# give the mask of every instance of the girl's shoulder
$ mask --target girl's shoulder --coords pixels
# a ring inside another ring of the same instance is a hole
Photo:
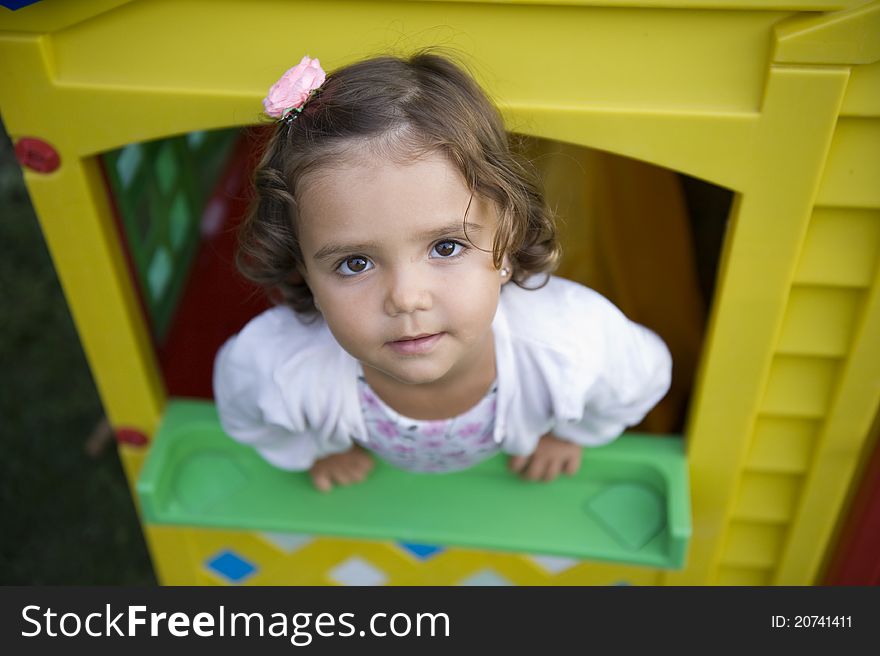
[[[538,287],[544,280],[540,276],[524,282],[526,289],[512,284],[505,285],[501,303],[512,337],[516,340],[563,353],[573,354],[595,349],[601,345],[608,331],[613,331],[625,317],[614,304],[598,292],[579,283],[555,276],[550,276],[545,285]]]
[[[221,353],[227,362],[267,371],[271,370],[295,355],[302,354],[306,351],[327,346],[329,333],[325,323],[320,317],[312,321],[303,318],[286,306],[278,306],[263,312],[252,319],[236,334],[228,339],[221,349]]]
[[[244,339],[273,339],[277,338],[286,339],[308,339],[325,327],[324,321],[319,317],[312,321],[299,315],[287,306],[276,306],[261,313],[250,320],[239,332],[237,336]]]
[[[326,403],[328,396],[336,393],[334,385],[342,366],[341,349],[332,338],[322,318],[308,323],[286,307],[275,307],[255,317],[238,333],[227,340],[215,356],[213,375],[214,397],[222,425],[228,433],[247,443],[259,443],[261,451],[270,461],[285,468],[303,468],[305,455],[294,453],[306,447],[298,447],[288,439],[291,434],[307,433],[312,426],[327,425],[327,416],[340,404]]]

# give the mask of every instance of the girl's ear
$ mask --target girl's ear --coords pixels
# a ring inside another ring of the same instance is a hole
[[[506,253],[502,260],[502,264],[500,269],[499,274],[502,280],[501,284],[503,285],[508,283],[511,279],[513,270],[510,261],[510,259]]]

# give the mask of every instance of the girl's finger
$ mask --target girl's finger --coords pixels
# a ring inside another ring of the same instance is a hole
[[[367,468],[361,463],[356,462],[349,465],[345,470],[351,482],[360,482],[364,480],[369,472],[369,468]]]
[[[532,481],[536,481],[541,479],[547,467],[548,462],[546,458],[538,457],[533,455],[529,464],[525,472],[525,479]]]
[[[347,469],[342,467],[337,467],[334,471],[332,475],[333,480],[338,484],[343,486],[352,484],[355,479]]]
[[[373,459],[367,454],[363,454],[363,456],[356,459],[353,464],[353,469],[362,474],[365,475],[373,469],[374,465]]]
[[[312,473],[312,479],[314,487],[321,492],[329,492],[332,488],[332,484],[329,477],[325,471],[319,471]]]
[[[509,469],[514,472],[520,473],[528,462],[529,458],[525,456],[512,456],[509,460]]]
[[[543,473],[542,480],[548,482],[555,480],[559,475],[565,461],[558,459],[549,460]]]

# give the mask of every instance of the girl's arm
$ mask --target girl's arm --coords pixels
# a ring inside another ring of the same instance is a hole
[[[304,420],[299,426],[295,424],[296,414],[290,412],[281,398],[271,370],[262,371],[258,357],[247,348],[237,348],[236,338],[231,338],[220,350],[215,360],[213,382],[215,399],[221,424],[226,432],[236,440],[255,448],[266,461],[279,468],[294,471],[308,470],[315,488],[321,491],[330,491],[334,485],[347,485],[362,481],[373,468],[373,460],[369,454],[356,445],[345,451],[328,455],[320,453],[317,437],[306,428]]]
[[[598,370],[590,386],[578,391],[579,397],[572,402],[582,411],[555,423],[553,433],[559,437],[584,446],[596,446],[609,442],[618,436],[628,427],[638,424],[653,407],[665,396],[671,383],[672,365],[671,355],[662,339],[651,330],[628,319],[615,306],[606,301],[601,341],[602,351],[598,360]]]
[[[629,426],[639,423],[650,410],[667,392],[671,378],[671,358],[663,341],[650,330],[630,321],[615,308],[605,329],[611,332],[606,337],[601,370],[581,401],[582,412],[576,417],[556,422],[553,432],[542,435],[534,451],[528,456],[512,456],[509,461],[509,468],[527,480],[550,482],[561,474],[574,475],[580,468],[583,446],[599,446],[616,438]]]
[[[267,462],[281,469],[296,471],[308,470],[319,456],[316,439],[303,427],[294,426],[284,408],[273,383],[270,372],[262,372],[257,359],[236,351],[236,337],[223,344],[215,359],[213,379],[214,397],[221,425],[227,434],[241,443],[254,447]]]

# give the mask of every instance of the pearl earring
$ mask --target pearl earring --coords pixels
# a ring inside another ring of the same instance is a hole
[[[500,273],[501,277],[506,277],[510,272],[508,268],[507,267],[503,267],[500,269]]]

